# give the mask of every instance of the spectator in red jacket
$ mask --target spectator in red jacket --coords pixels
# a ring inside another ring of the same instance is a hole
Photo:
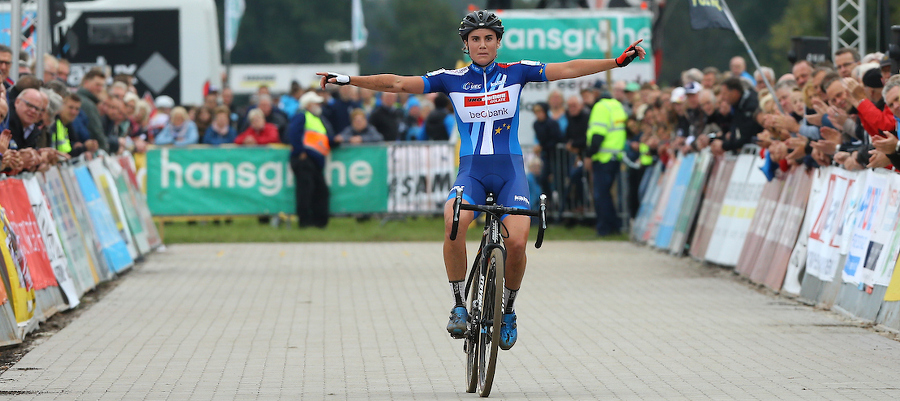
[[[252,145],[261,145],[279,142],[279,135],[277,127],[271,123],[266,123],[265,116],[262,110],[256,109],[251,110],[248,114],[248,119],[250,123],[249,127],[235,139],[235,144]]]

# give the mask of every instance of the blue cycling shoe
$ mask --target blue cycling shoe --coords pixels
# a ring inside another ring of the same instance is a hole
[[[464,338],[467,330],[468,313],[465,307],[455,307],[451,310],[447,330],[452,338]]]
[[[514,311],[513,313],[508,313],[503,315],[503,319],[500,336],[500,348],[504,350],[508,350],[512,348],[516,342],[517,338],[517,332],[516,315]]]

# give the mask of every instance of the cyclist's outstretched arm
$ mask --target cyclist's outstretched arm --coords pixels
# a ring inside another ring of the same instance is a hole
[[[348,76],[339,74],[324,72],[317,72],[322,77],[320,84],[324,90],[326,83],[342,85],[350,84],[359,87],[381,92],[402,92],[414,94],[422,94],[424,91],[424,82],[421,76],[400,76],[392,74],[383,74],[363,76]]]
[[[600,72],[609,70],[616,67],[623,67],[628,64],[636,57],[643,59],[647,52],[638,44],[644,39],[639,39],[626,49],[621,56],[615,59],[577,59],[559,63],[550,63],[546,65],[546,76],[548,81],[552,81],[563,79],[575,78]]]

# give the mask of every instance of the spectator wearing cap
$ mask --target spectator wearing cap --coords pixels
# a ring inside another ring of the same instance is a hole
[[[845,78],[852,77],[852,72],[854,68],[860,64],[860,53],[854,48],[845,47],[839,49],[835,52],[833,60],[837,71],[841,78]]]
[[[234,143],[237,136],[236,130],[232,126],[230,122],[230,112],[228,108],[224,106],[218,106],[214,111],[214,116],[212,122],[205,132],[202,141],[204,144],[215,145]]]
[[[93,69],[87,72],[82,80],[81,86],[76,93],[82,99],[81,108],[81,114],[83,115],[84,125],[88,134],[85,141],[85,146],[90,153],[100,149],[108,151],[109,147],[107,139],[103,129],[103,121],[98,109],[99,97],[104,93],[106,78],[105,74],[99,69]]]
[[[204,101],[203,106],[209,108],[207,109],[213,110],[219,106],[218,98],[219,92],[219,88],[213,85],[210,85],[207,90],[206,94],[204,96]]]
[[[262,145],[279,142],[279,135],[277,127],[274,124],[266,122],[264,112],[258,108],[249,111],[247,118],[250,126],[235,139],[235,143],[245,145]]]
[[[392,92],[383,92],[381,95],[381,102],[372,111],[369,116],[369,123],[384,136],[384,141],[396,141],[400,139],[401,125],[403,118],[403,110],[398,107],[397,102],[397,94]]]
[[[323,98],[313,91],[309,91],[301,96],[299,100],[299,109],[292,118],[287,130],[289,139],[292,149],[290,155],[290,163],[295,179],[296,211],[298,218],[298,226],[302,228],[311,226],[324,227],[328,224],[329,212],[328,206],[330,195],[324,176],[325,159],[330,153],[333,144],[330,138],[330,124],[325,120],[321,118]]]
[[[675,130],[675,135],[678,137],[687,137],[690,132],[689,125],[686,115],[686,107],[685,103],[686,99],[686,90],[682,87],[677,87],[672,90],[669,98],[669,102],[678,120]]]
[[[155,137],[155,143],[158,145],[166,145],[185,146],[199,143],[199,135],[196,124],[190,120],[187,110],[182,107],[176,107],[172,109],[169,122]]]
[[[699,82],[693,81],[688,83],[684,87],[685,95],[684,118],[686,125],[682,126],[681,116],[679,116],[679,125],[684,129],[687,137],[695,137],[701,133],[705,127],[707,116],[700,106],[700,102],[699,93],[704,89]]]
[[[168,124],[170,116],[169,115],[175,106],[174,100],[170,97],[166,95],[161,95],[155,99],[154,103],[156,111],[150,119],[149,125],[150,131],[159,131]]]

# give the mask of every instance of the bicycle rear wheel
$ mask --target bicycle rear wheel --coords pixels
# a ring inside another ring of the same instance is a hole
[[[486,259],[486,267],[483,271],[485,275],[485,282],[481,289],[484,305],[482,309],[483,315],[482,321],[483,325],[478,332],[478,354],[477,359],[479,376],[478,381],[479,396],[484,397],[489,396],[494,376],[499,348],[503,311],[503,290],[505,274],[505,262],[502,249],[494,248]]]
[[[478,333],[480,330],[481,306],[485,303],[480,299],[479,284],[479,268],[482,264],[480,251],[474,263],[469,279],[467,289],[466,307],[469,312],[469,323],[468,332],[465,339],[465,346],[467,364],[466,367],[466,392],[471,393],[475,393],[478,383],[477,347],[478,337]]]

